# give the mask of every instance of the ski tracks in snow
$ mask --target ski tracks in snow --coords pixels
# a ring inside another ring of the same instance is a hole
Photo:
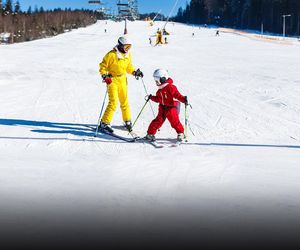
[[[238,92],[232,91],[227,91],[225,96],[222,92],[222,94],[215,90],[204,88],[205,95],[200,98],[201,102],[198,116],[203,123],[203,124],[192,122],[191,123],[201,131],[201,137],[206,139],[213,138],[217,138],[221,135],[223,139],[235,139],[231,136],[238,138],[246,137],[250,140],[254,140],[264,135],[271,137],[274,135],[274,130],[279,127],[287,128],[276,132],[276,137],[279,136],[287,140],[291,137],[298,138],[300,137],[299,131],[300,127],[299,121],[292,120],[300,115],[296,107],[291,107],[287,104],[281,104],[280,98],[274,98],[261,101],[254,99],[249,99],[241,98]],[[279,115],[286,109],[290,110],[295,113],[295,117],[285,117],[285,114]],[[214,96],[213,100],[208,96]],[[247,93],[247,88],[243,91]],[[260,111],[265,108],[265,112]],[[299,129],[295,130],[296,125]]]

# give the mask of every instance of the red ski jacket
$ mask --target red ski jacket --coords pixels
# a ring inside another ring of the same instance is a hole
[[[156,96],[151,96],[150,98],[151,100],[160,104],[167,107],[176,107],[176,103],[175,101],[177,100],[183,103],[185,103],[186,99],[184,96],[182,96],[175,85],[173,85],[173,80],[170,78],[168,78],[168,79],[166,82],[159,86],[159,88],[157,92],[156,91]]]

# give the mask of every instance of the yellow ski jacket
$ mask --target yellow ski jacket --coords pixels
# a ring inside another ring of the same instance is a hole
[[[119,77],[127,74],[132,74],[135,69],[134,68],[132,64],[131,53],[129,52],[125,54],[124,54],[120,52],[115,48],[114,49],[107,53],[104,57],[102,61],[99,66],[101,66],[100,67],[99,71],[101,75],[106,74],[111,74],[113,78],[114,77]]]

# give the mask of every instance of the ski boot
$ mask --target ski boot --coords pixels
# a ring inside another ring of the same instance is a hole
[[[156,140],[155,135],[148,134],[143,138],[146,140],[151,141],[149,142],[154,142]]]
[[[178,133],[177,138],[177,142],[181,142],[180,143],[184,140],[184,134],[182,133]]]
[[[109,124],[108,124],[101,122],[99,126],[98,127],[98,131],[102,131],[110,133],[113,133],[114,131]]]
[[[131,121],[126,121],[125,124],[125,128],[130,132],[132,132],[132,125]]]

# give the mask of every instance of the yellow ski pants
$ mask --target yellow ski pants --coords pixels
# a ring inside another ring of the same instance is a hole
[[[118,101],[120,101],[120,107],[122,114],[123,121],[129,121],[131,120],[131,116],[129,103],[128,98],[127,83],[127,79],[125,73],[124,75],[115,77],[112,78],[112,83],[107,85],[109,101],[101,120],[103,123],[110,124],[113,118],[114,113],[117,109]]]

